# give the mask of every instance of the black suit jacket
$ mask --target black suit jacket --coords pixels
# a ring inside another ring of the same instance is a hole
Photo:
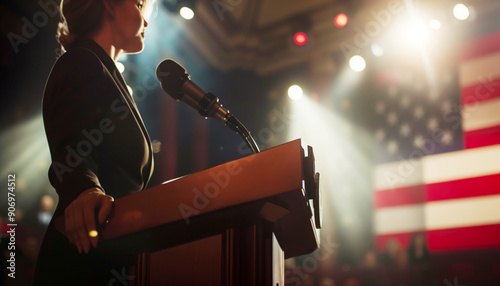
[[[59,202],[55,212],[54,219],[64,214],[64,209],[84,190],[94,187],[100,188],[107,194],[117,198],[145,189],[153,169],[153,158],[150,140],[145,127],[134,102],[119,71],[110,57],[99,45],[90,39],[86,38],[80,40],[58,59],[52,70],[46,86],[43,103],[43,118],[52,160],[48,178],[59,196]],[[68,240],[56,230],[52,221],[47,230],[38,259],[34,285],[108,285],[116,273],[122,273],[121,264],[111,257],[103,257],[93,253],[89,255],[78,254],[76,247],[70,244]]]

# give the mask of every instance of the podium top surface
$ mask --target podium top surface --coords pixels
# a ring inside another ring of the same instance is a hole
[[[160,228],[168,228],[174,225],[186,230],[200,226],[191,222],[205,216],[204,224],[216,224],[223,220],[234,219],[227,216],[256,216],[250,213],[253,205],[260,209],[264,204],[276,206],[277,214],[273,220],[273,229],[287,257],[304,254],[317,248],[317,241],[314,224],[308,198],[304,190],[304,151],[302,147],[302,141],[298,139],[279,146],[186,176],[175,179],[142,191],[116,200],[112,218],[99,232],[100,241],[110,241],[139,234],[147,237],[149,231]],[[162,241],[170,239],[166,237]]]

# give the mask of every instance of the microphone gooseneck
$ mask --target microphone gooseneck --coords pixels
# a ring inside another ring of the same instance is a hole
[[[241,122],[219,103],[219,99],[210,92],[207,93],[190,80],[190,76],[183,67],[172,59],[166,59],[159,64],[156,70],[157,77],[161,84],[162,89],[169,95],[178,101],[180,100],[186,103],[197,111],[206,118],[210,117],[214,118],[230,128],[242,136],[249,146],[253,153],[257,153],[260,151],[255,141],[246,127]]]

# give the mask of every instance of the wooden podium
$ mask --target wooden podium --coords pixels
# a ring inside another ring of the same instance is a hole
[[[319,211],[319,174],[314,172],[314,158],[311,147],[304,148],[300,139],[265,151],[167,182],[140,192],[116,200],[112,218],[100,231],[100,248],[110,249],[139,257],[135,270],[135,278],[130,285],[246,285],[251,286],[273,285],[284,285],[284,259],[311,252],[318,248],[317,230],[320,226]]]

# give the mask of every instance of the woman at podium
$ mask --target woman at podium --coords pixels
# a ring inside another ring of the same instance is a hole
[[[150,139],[137,108],[115,63],[122,53],[137,53],[143,50],[145,30],[148,24],[145,19],[146,0],[63,0],[60,7],[61,19],[58,30],[58,39],[65,52],[55,63],[46,85],[43,102],[43,118],[52,161],[49,171],[49,180],[59,196],[59,202],[53,218],[64,217],[66,236],[56,230],[54,220],[49,224],[38,257],[33,285],[112,285],[114,280],[126,277],[128,270],[121,260],[113,255],[103,255],[95,251],[99,236],[99,225],[105,223],[111,211],[114,199],[145,189],[153,169],[153,159]]]

